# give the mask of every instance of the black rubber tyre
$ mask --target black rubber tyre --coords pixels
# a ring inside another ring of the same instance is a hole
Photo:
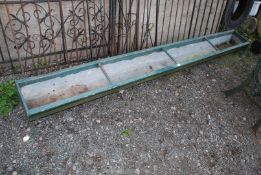
[[[255,0],[239,0],[239,4],[235,12],[233,14],[234,9],[234,5],[236,0],[228,0],[226,9],[225,9],[223,21],[224,21],[225,29],[234,29],[240,25],[245,19],[248,15],[252,8],[254,1]]]

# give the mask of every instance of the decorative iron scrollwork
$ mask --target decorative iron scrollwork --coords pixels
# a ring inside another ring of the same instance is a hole
[[[12,19],[6,23],[5,30],[6,34],[7,32],[7,39],[15,45],[15,42],[17,45],[13,47],[16,49],[23,49],[27,53],[34,55],[43,54],[49,49],[52,42],[55,38],[57,38],[60,32],[60,28],[54,26],[60,25],[60,20],[56,16],[52,15],[53,9],[47,12],[43,6],[33,3],[34,4],[28,3],[22,5],[17,11],[16,14],[9,14]],[[11,29],[13,32],[14,36],[8,35],[8,34]],[[41,35],[39,32],[41,28]],[[50,19],[51,16],[52,22]]]
[[[12,20],[8,21],[5,27],[5,31],[7,35],[7,39],[13,44],[15,49],[23,50],[28,54],[34,55],[43,54],[47,52],[54,40],[60,37],[63,30],[61,24],[61,17],[56,17],[55,13],[55,9],[48,10],[43,6],[38,3],[26,3],[19,8],[15,14],[9,14],[11,19]],[[101,40],[106,40],[105,33],[108,28],[108,24],[104,21],[109,18],[104,12],[104,8],[101,2],[88,0],[87,2],[84,0],[80,1],[76,1],[77,3],[74,7],[68,10],[67,13],[65,11],[61,12],[64,14],[69,14],[63,21],[65,28],[65,32],[67,37],[71,38],[71,39],[74,44],[76,41],[79,47],[87,47],[87,42],[91,34],[91,41],[92,46],[97,46]],[[87,20],[87,15],[90,15],[91,23],[89,24]],[[91,33],[89,33],[86,25],[90,25]],[[13,30],[14,36],[7,31]],[[88,5],[89,9],[86,9],[86,2]],[[76,3],[73,0],[72,3]]]

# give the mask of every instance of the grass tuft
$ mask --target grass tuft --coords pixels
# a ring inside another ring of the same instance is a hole
[[[19,99],[17,91],[14,84],[14,81],[8,81],[4,83],[1,83],[0,86],[0,114],[6,119],[11,111],[18,105],[19,101]]]

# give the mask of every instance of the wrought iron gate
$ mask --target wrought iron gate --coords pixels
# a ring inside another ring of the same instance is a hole
[[[0,68],[2,73],[11,68],[15,72],[23,72],[33,70],[45,69],[52,67],[58,68],[62,65],[68,65],[119,54],[185,39],[216,32],[220,23],[222,14],[226,4],[226,0],[118,0],[22,0],[18,1],[14,0],[5,0],[0,2]]]

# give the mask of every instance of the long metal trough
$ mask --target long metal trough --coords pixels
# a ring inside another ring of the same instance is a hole
[[[30,120],[38,117],[42,117],[65,109],[106,95],[118,91],[123,88],[135,85],[181,69],[186,67],[212,58],[247,46],[249,42],[234,31],[228,31],[197,38],[155,47],[148,49],[108,58],[84,64],[41,76],[28,78],[16,81],[16,85],[25,111]]]

